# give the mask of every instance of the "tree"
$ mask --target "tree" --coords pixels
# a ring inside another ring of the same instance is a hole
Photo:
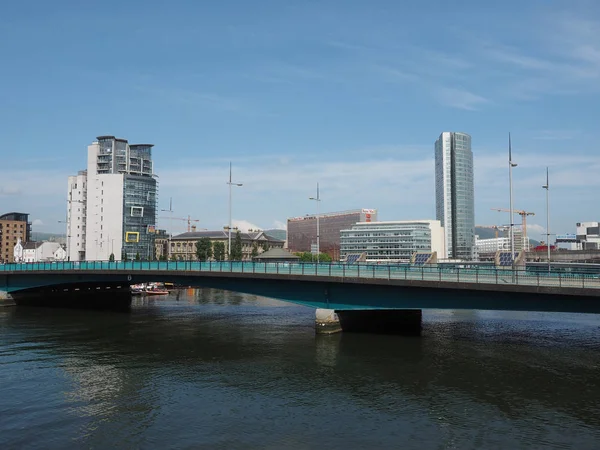
[[[165,255],[161,255],[159,259],[162,261],[167,261],[167,256]]]
[[[175,254],[171,255],[171,261],[177,261],[177,258]]]
[[[223,261],[225,256],[225,243],[221,241],[218,241],[214,243],[213,247],[213,251],[215,260],[219,261]]]
[[[252,258],[257,257],[259,253],[258,252],[258,246],[257,242],[254,242],[252,247],[251,256]]]
[[[135,256],[135,260],[138,261],[142,260],[141,259],[140,254],[138,251]]]
[[[268,242],[263,242],[262,245],[263,252],[265,252],[269,250],[270,248]]]
[[[205,261],[211,258],[213,254],[212,244],[211,240],[207,237],[202,238],[195,242],[196,252],[196,256],[199,261]]]
[[[243,249],[242,245],[241,234],[239,230],[238,230],[235,237],[230,250],[230,259],[234,261],[241,261],[243,257]]]
[[[127,261],[128,259],[128,258],[127,254],[125,250],[123,250],[122,253],[122,258],[121,256],[122,261]]]
[[[114,262],[115,260],[115,258],[114,253],[111,253],[109,257],[109,262]]]
[[[294,254],[300,257],[300,262],[315,262],[317,261],[317,257],[310,252],[298,252]],[[319,256],[319,262],[331,262],[332,260],[331,256],[325,253],[320,253]]]

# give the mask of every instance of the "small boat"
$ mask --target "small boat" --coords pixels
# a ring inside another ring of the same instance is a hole
[[[157,295],[168,295],[169,293],[169,291],[165,289],[166,290],[160,289],[152,289],[144,291],[144,295],[150,296]]]

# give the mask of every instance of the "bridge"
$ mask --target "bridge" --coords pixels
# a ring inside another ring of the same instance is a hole
[[[600,313],[600,277],[598,273],[571,273],[486,266],[404,265],[286,263],[166,261],[136,261],[120,262],[93,261],[87,262],[32,263],[0,265],[0,294],[9,295],[19,304],[33,303],[51,305],[66,300],[81,306],[93,302],[130,302],[129,285],[137,283],[159,281],[194,287],[209,287],[260,295],[317,308],[317,325],[326,331],[345,329],[389,331],[412,327],[417,319],[420,327],[421,310],[429,309],[507,310],[582,313]]]

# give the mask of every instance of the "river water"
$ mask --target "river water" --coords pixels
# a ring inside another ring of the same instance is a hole
[[[0,309],[0,449],[130,448],[319,449],[347,448],[464,449],[571,448],[600,449],[600,317],[584,315],[450,311],[425,311],[422,337],[410,337],[349,334],[314,336],[314,310],[264,298],[201,288],[170,294],[167,298],[136,298],[130,312],[87,311],[12,307]]]

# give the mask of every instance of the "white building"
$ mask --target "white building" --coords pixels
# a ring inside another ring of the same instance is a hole
[[[579,250],[595,250],[600,249],[600,222],[581,222],[576,224],[576,248]]]
[[[471,148],[471,136],[465,133],[451,132],[443,132],[435,143],[435,175],[436,197],[436,219],[440,221],[445,230],[445,238],[448,258],[466,260],[472,260],[475,256],[474,184],[473,159]]]
[[[115,260],[134,259],[138,256],[142,259],[152,259],[154,244],[154,234],[156,218],[157,184],[154,174],[151,154],[152,144],[129,145],[127,140],[108,136],[100,136],[88,148],[87,170],[79,172],[77,176],[69,176],[68,187],[67,235],[67,247],[68,259],[73,261],[86,260],[109,260],[112,254]]]
[[[29,242],[23,245],[23,258],[24,262],[42,262],[61,261],[66,259],[66,252],[59,243],[46,241],[44,242]]]
[[[340,235],[341,240],[340,247],[341,259],[346,255],[367,252],[367,260],[381,260],[408,261],[414,252],[422,252],[433,251],[437,252],[438,259],[447,259],[444,229],[438,220],[415,220],[410,221],[362,222],[356,223],[351,229],[341,230]]]
[[[493,257],[497,251],[501,250],[504,251],[511,251],[510,237],[502,237],[481,239],[476,235],[475,246],[477,255],[482,259],[489,259]],[[525,243],[523,235],[520,230],[514,230],[515,246],[515,250],[517,253],[524,249]],[[529,246],[527,241],[527,243],[527,249]]]

